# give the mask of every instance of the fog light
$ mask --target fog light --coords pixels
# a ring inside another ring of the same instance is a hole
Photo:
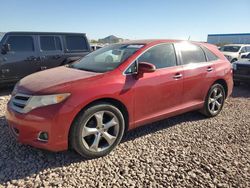
[[[43,142],[47,142],[48,140],[48,133],[46,132],[40,132],[38,135],[38,140]]]

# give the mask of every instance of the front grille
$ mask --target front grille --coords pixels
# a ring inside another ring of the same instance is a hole
[[[18,112],[22,113],[24,112],[24,108],[25,108],[28,102],[31,97],[30,95],[22,94],[19,93],[17,94],[13,96],[12,95],[11,101],[11,105],[14,110]]]

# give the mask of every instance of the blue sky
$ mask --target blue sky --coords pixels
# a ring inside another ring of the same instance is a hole
[[[35,0],[0,0],[0,5],[1,9],[0,14],[0,31],[47,31],[80,32],[85,32],[90,39],[98,39],[113,34],[119,37],[131,39],[160,38],[166,38],[187,39],[190,35],[192,40],[206,40],[207,34],[220,33],[250,33],[250,0],[192,0],[103,0]]]

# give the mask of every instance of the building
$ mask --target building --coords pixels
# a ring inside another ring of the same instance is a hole
[[[213,44],[219,45],[228,44],[250,44],[250,33],[242,33],[240,34],[209,34],[207,38],[207,42]]]

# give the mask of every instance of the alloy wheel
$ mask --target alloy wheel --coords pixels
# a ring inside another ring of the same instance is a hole
[[[119,130],[119,121],[117,117],[113,112],[107,111],[99,111],[97,112],[96,112],[88,119],[83,127],[82,134],[82,141],[86,149],[92,152],[98,152],[106,150],[112,146],[112,145],[116,140],[118,136]]]
[[[221,109],[224,101],[224,97],[222,89],[218,87],[215,87],[210,94],[208,104],[208,108],[211,113],[214,114],[218,113]]]

